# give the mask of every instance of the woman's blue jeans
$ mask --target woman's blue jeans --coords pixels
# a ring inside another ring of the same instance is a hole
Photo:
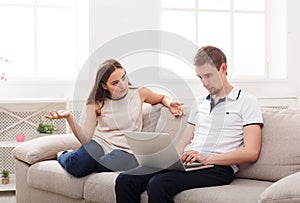
[[[84,144],[74,152],[66,151],[61,154],[58,158],[58,161],[67,172],[76,177],[82,177],[90,174],[94,172],[100,172],[121,171],[125,171],[137,167],[138,163],[134,155],[129,153],[125,151],[116,149],[107,154],[105,154],[103,149],[96,141],[92,140],[91,142]]]

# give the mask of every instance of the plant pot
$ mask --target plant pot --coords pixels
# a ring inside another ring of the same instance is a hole
[[[2,178],[2,184],[9,184],[9,178]]]

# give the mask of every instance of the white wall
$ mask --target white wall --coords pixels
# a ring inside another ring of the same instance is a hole
[[[298,96],[300,100],[300,79],[299,81],[300,75],[300,12],[299,14],[300,8],[300,1],[297,1],[297,16],[296,20],[297,19],[296,23],[297,29],[297,43],[294,44],[297,44],[297,49],[296,56],[298,60],[297,63],[296,68],[297,66],[297,72],[295,72],[296,75],[298,79],[297,82],[298,92],[297,96]]]
[[[160,5],[158,0],[128,0],[124,1],[120,0],[90,0],[90,49],[91,53],[95,50],[100,47],[105,43],[115,38],[128,33],[141,30],[158,29],[159,27],[159,20],[160,10],[159,12]]]
[[[159,29],[160,4],[160,0],[128,0],[124,1],[120,0],[90,0],[90,44],[90,53],[92,53],[104,44],[122,35],[136,31],[145,30],[155,30]],[[296,2],[295,10],[289,14],[289,34],[290,40],[288,46],[289,66],[292,73],[287,81],[260,81],[252,83],[246,82],[240,82],[236,84],[254,94],[258,97],[300,97],[300,83],[299,79],[300,73],[300,14],[296,11],[300,11],[300,2],[296,0],[289,0]],[[0,84],[0,98],[33,97],[68,97],[72,99],[74,91],[74,82],[71,81],[67,82],[63,81],[51,82],[40,81],[36,82],[26,81],[8,81],[4,84]],[[144,67],[147,65],[157,65],[157,58],[153,56],[144,55],[146,56],[140,56],[138,61],[135,57],[129,57],[122,59],[122,63],[129,71],[137,67]],[[191,82],[192,89],[195,89],[197,94],[203,92],[199,82],[195,83]]]
[[[160,5],[158,0],[125,0],[127,1],[119,0],[90,0],[90,41],[89,45],[91,54],[105,43],[119,36],[132,32],[142,30],[147,30],[151,29],[156,30],[159,28],[159,9]],[[74,92],[74,81],[44,81],[32,79],[34,80],[18,81],[9,80],[4,83],[0,83],[0,98],[15,98],[58,97],[68,97],[72,99]],[[143,57],[140,62],[138,61],[133,61],[129,59],[124,59],[125,65],[130,64],[130,66],[137,66],[142,62],[149,65],[153,58],[154,57]]]
[[[90,50],[92,52],[98,48],[104,43],[109,41],[123,34],[146,29],[159,29],[159,0],[130,0],[126,1],[114,0],[109,1],[103,0],[93,0],[90,6],[91,10],[90,32]],[[232,81],[235,84],[260,98],[295,98],[300,96],[300,84],[299,80],[300,72],[300,57],[298,57],[300,52],[300,14],[298,14],[300,9],[300,3],[296,0],[289,0],[288,10],[289,8],[287,25],[288,27],[288,43],[287,48],[289,75],[286,80],[262,80],[253,82],[245,81],[240,82]],[[140,60],[123,59],[126,69],[139,66],[143,67],[145,66],[140,64],[148,64],[150,67],[156,59],[155,57],[141,57]],[[188,81],[192,89],[196,95],[203,93],[204,91],[199,82],[192,81]],[[107,20],[100,20],[104,18]],[[160,80],[159,82],[164,85]]]
[[[0,99],[3,98],[61,98],[66,97],[70,98],[70,97],[73,93],[74,86],[74,82],[72,81],[51,81],[53,82],[37,80],[28,81],[30,80],[20,81],[11,81],[9,78],[7,82],[0,83]]]

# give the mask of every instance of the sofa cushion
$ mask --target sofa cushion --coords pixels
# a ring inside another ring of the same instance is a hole
[[[181,117],[174,117],[174,115],[170,112],[168,108],[164,107],[161,110],[159,120],[158,118],[156,129],[155,127],[155,132],[162,132],[169,133],[172,138],[175,139],[180,137],[182,133],[185,128],[186,127],[188,110],[185,107],[184,110],[184,115]]]
[[[185,202],[194,203],[206,203],[210,202],[217,203],[231,203],[235,202],[244,203],[251,203],[256,202],[259,195],[267,188],[273,183],[271,182],[254,180],[240,179],[236,179],[229,185],[210,187],[198,188],[184,191],[176,195],[174,199],[176,203],[187,203]]]
[[[229,203],[235,202],[239,199],[239,202],[250,203],[256,202],[260,194],[274,182],[242,179],[236,179],[229,185],[214,187],[210,187],[198,188],[184,191],[176,195],[174,199],[176,203],[184,203],[188,202],[193,203],[198,203],[202,202]],[[115,194],[114,190],[115,184],[115,180],[119,173],[115,172],[105,172],[103,173],[96,173],[92,175],[85,181],[84,190],[84,199],[89,202],[99,202],[103,203],[108,202],[115,202]],[[141,203],[147,203],[147,196],[145,191],[141,196]]]
[[[114,190],[115,184],[115,179],[116,179],[119,172],[104,172],[100,173],[95,173],[90,176],[85,182],[84,189],[84,198],[86,201],[97,202],[104,202],[102,203],[111,202],[115,202],[115,188]]]
[[[143,105],[143,114],[142,112],[143,120],[143,124],[142,131],[148,132],[152,132],[154,131],[158,121],[159,116],[160,118],[160,114],[161,108],[164,106],[161,104],[152,105],[145,103]]]
[[[299,154],[300,136],[300,110],[281,110],[263,109],[263,115],[264,125],[262,131],[262,148],[261,153],[259,159],[256,163],[246,164],[241,164],[239,167],[240,169],[237,175],[237,177],[266,180],[272,181],[276,181],[284,177],[294,173],[300,171],[300,158]]]
[[[56,160],[50,160],[46,161],[40,162],[29,167],[27,177],[27,181],[28,185],[34,188],[59,194],[70,197],[76,199],[83,199],[83,195],[84,183],[89,176],[78,178],[72,176],[66,172]]]
[[[268,188],[261,194],[258,202],[261,203],[280,203],[284,202],[295,203],[299,203],[300,201],[300,172],[299,172],[292,175],[286,177],[280,180],[273,184]]]
[[[41,137],[31,140],[25,142],[15,147],[12,152],[13,156],[18,159],[29,164],[33,164],[39,161],[45,160],[52,159],[56,158],[57,154],[57,152],[62,151],[69,149],[75,149],[79,147],[80,145],[79,141],[76,139],[74,135],[70,134],[63,134],[59,135],[52,135]]]
[[[194,189],[186,190],[174,196],[174,201],[177,203],[211,203],[209,202],[218,203],[231,203],[235,202],[244,203],[252,203],[256,202],[259,195],[267,188],[272,184],[272,182],[252,180],[240,179],[235,179],[230,185],[211,187],[198,188]],[[141,203],[147,203],[147,196],[145,191],[141,196]]]

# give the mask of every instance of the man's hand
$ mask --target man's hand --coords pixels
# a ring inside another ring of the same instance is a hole
[[[58,110],[60,111],[55,111],[49,112],[49,115],[45,115],[44,117],[51,120],[53,119],[57,119],[68,118],[71,114],[69,111],[65,110]]]
[[[182,154],[181,159],[184,164],[196,162],[199,162],[203,164],[208,164],[208,157],[210,156],[206,156],[202,155],[198,152],[194,150],[189,150],[191,151],[187,151]]]

